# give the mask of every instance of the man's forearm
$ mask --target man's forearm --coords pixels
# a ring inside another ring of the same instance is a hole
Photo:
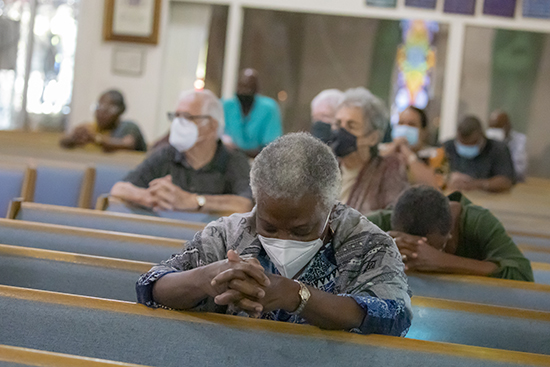
[[[513,185],[512,181],[508,178],[504,176],[497,176],[487,179],[483,179],[475,180],[475,184],[477,188],[485,191],[498,193],[499,192],[507,191],[511,189]]]
[[[108,151],[121,150],[135,150],[136,143],[134,137],[130,135],[120,138],[102,137],[103,140],[101,144],[104,149]]]
[[[221,212],[242,213],[249,212],[252,208],[252,202],[250,199],[236,195],[206,195],[205,197],[206,201],[204,206],[203,206],[202,210],[206,211],[215,212]]]
[[[140,204],[141,205],[145,205],[144,197],[148,195],[146,189],[140,188],[134,185],[129,182],[117,182],[112,188],[110,194],[112,196],[128,201]]]
[[[444,259],[441,263],[439,267],[440,272],[443,272],[455,274],[473,275],[482,276],[488,276],[495,272],[498,268],[497,264],[487,261],[482,261],[460,257],[455,255],[449,254],[444,254],[446,255]]]

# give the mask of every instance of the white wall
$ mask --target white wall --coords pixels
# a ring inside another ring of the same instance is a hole
[[[104,42],[102,38],[103,14],[104,0],[81,0],[78,23],[77,45],[75,59],[75,72],[71,114],[69,124],[72,127],[84,121],[90,121],[93,117],[90,107],[102,92],[110,88],[120,89],[125,96],[128,107],[124,117],[135,121],[140,125],[147,141],[151,142],[160,134],[157,130],[157,123],[158,98],[161,87],[161,76],[163,52],[168,14],[168,0],[163,0],[159,44],[154,46],[115,42]],[[129,76],[115,75],[111,70],[111,60],[114,48],[123,46],[145,50],[145,65],[143,74],[139,76]]]
[[[171,2],[168,24],[164,39],[166,40],[161,70],[161,85],[158,96],[156,136],[165,134],[169,129],[169,122],[166,117],[167,111],[173,111],[181,91],[191,89],[196,78],[196,72],[199,60],[198,56],[207,42],[211,15],[211,7],[206,5]]]
[[[486,124],[490,112],[489,108],[491,89],[492,51],[492,46],[495,30],[490,28],[476,27],[467,27],[466,32],[462,76],[459,107],[457,118],[460,120],[467,115],[474,115],[478,117]]]

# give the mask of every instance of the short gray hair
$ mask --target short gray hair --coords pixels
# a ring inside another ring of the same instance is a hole
[[[322,91],[314,97],[311,103],[310,107],[312,112],[320,105],[324,103],[329,104],[336,111],[339,106],[342,102],[344,98],[344,92],[337,89],[327,89]]]
[[[369,122],[372,128],[380,132],[380,139],[384,136],[388,126],[389,115],[383,101],[374,95],[368,90],[362,87],[348,89],[344,94],[344,99],[339,108],[346,107],[358,107],[362,110],[364,121]],[[366,122],[364,126],[365,130],[365,134],[369,132],[370,128]]]
[[[329,147],[308,133],[301,132],[284,135],[265,147],[255,159],[251,168],[250,177],[251,186],[254,197],[257,201],[259,194],[264,194],[276,199],[285,198],[294,198],[298,200],[309,193],[319,196],[320,202],[326,210],[332,207],[340,194],[341,186],[341,176],[337,160]]]
[[[202,90],[191,90],[183,91],[180,95],[178,101],[180,101],[186,98],[191,95],[200,96],[203,102],[202,112],[201,113],[205,115],[209,115],[218,122],[218,137],[220,137],[224,134],[225,126],[225,122],[223,106],[221,102],[215,94],[209,90],[206,89]]]

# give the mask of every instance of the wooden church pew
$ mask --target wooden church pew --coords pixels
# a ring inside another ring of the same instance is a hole
[[[0,311],[3,316],[0,320],[0,343],[29,348],[147,365],[178,366],[206,365],[211,366],[243,365],[280,366],[348,366],[363,365],[366,359],[370,365],[446,367],[477,366],[488,367],[521,366],[547,366],[550,362],[550,356],[502,350],[374,335],[365,336],[341,331],[324,331],[315,327],[216,314],[168,311],[160,309],[151,309],[131,303],[10,287],[0,285]]]
[[[532,263],[533,272],[535,280],[536,283],[550,285],[550,264],[546,263]]]
[[[233,213],[213,213],[191,212],[167,211],[160,211],[156,212],[146,208],[140,207],[113,197],[105,196],[101,196],[96,204],[96,209],[103,210],[110,212],[122,213],[148,216],[192,222],[204,223],[208,223],[216,220],[223,216],[229,215]]]
[[[95,172],[94,167],[89,165],[53,162],[54,163],[39,163],[32,169],[31,184],[33,189],[28,201],[47,204],[86,208],[90,208]]]
[[[538,246],[526,244],[519,244],[518,247],[522,252],[526,258],[533,262],[550,263],[550,246],[548,247]]]
[[[529,310],[440,299],[423,297],[412,297],[414,318],[412,326],[406,338],[461,344],[476,346],[550,355],[550,312]]]
[[[550,238],[543,237],[539,236],[533,236],[532,234],[515,232],[517,233],[509,233],[512,238],[516,244],[522,244],[540,247],[544,247],[545,248],[550,249]]]
[[[28,200],[31,193],[30,180],[32,175],[31,170],[29,167],[23,164],[10,164],[3,162],[0,165],[0,217],[5,215],[8,211],[9,203],[15,198],[19,197],[23,200]]]
[[[67,354],[57,353],[34,349],[17,347],[6,345],[0,345],[0,360],[2,366],[7,367],[69,367],[73,367],[77,366],[82,367],[146,367],[146,366],[93,358],[89,358]]]
[[[0,284],[21,287],[112,299],[131,301],[136,301],[135,284],[139,276],[150,269],[152,264],[148,263],[63,252],[0,244]]]
[[[96,210],[75,208],[14,201],[10,210],[8,219],[14,219],[35,222],[55,224],[84,228],[104,230],[162,237],[184,240],[191,240],[195,234],[206,226],[202,223],[196,223],[139,215],[100,211]]]
[[[535,310],[550,312],[550,285],[537,284],[526,282],[491,278],[487,277],[441,274],[407,273],[410,288],[413,294],[413,299],[418,296],[437,298],[459,301]]]
[[[157,237],[87,229],[65,226],[4,219],[0,219],[0,243],[10,245],[40,248],[50,250],[70,252],[140,261],[159,262],[168,258],[173,254],[180,252],[185,241]]]

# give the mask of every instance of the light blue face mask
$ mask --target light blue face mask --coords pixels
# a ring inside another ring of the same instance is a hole
[[[419,130],[418,128],[406,125],[395,125],[392,129],[392,137],[394,140],[401,137],[406,137],[407,141],[410,146],[414,146],[418,144],[419,136]]]
[[[457,154],[464,158],[468,159],[472,159],[476,157],[480,154],[480,146],[478,145],[465,145],[457,141],[455,143]]]

